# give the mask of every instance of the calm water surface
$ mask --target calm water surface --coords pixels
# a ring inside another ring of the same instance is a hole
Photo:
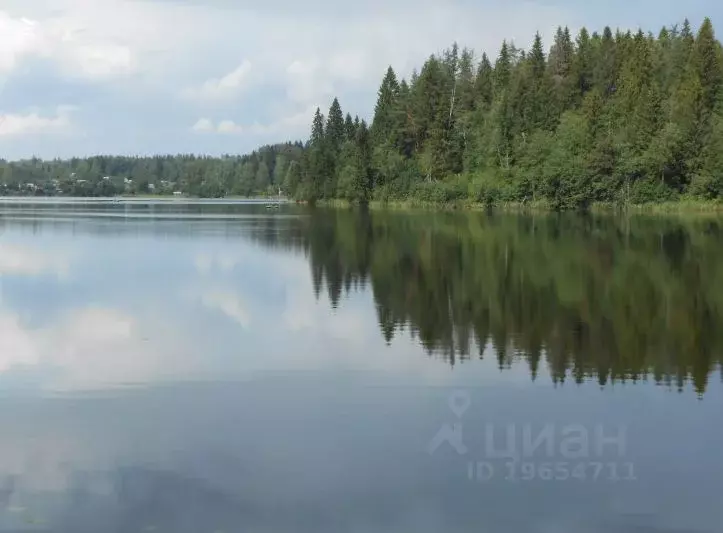
[[[212,533],[253,532],[705,532],[723,532],[723,220],[686,219],[395,213],[304,210],[288,204],[269,212],[262,204],[153,202],[113,203],[95,202],[0,202],[0,531]]]

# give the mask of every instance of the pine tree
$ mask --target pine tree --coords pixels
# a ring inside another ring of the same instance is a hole
[[[701,121],[705,115],[705,94],[691,53],[683,75],[677,86],[670,102],[670,121],[680,133],[681,143],[680,151],[685,155],[685,175],[680,177],[686,184],[692,176],[701,165],[700,154],[704,140],[702,134]]]
[[[456,110],[457,116],[462,116],[474,110],[476,97],[474,63],[474,54],[469,48],[463,48],[459,63],[459,70],[457,83],[458,87],[458,104]]]
[[[710,19],[706,17],[699,31],[693,47],[693,61],[702,86],[704,105],[711,113],[717,104],[720,93],[723,76],[721,61],[721,49],[720,44],[716,41],[712,24]]]
[[[702,165],[702,170],[691,185],[695,194],[709,198],[719,198],[723,197],[723,115],[717,113],[712,119],[710,131],[706,144],[703,150]]]
[[[639,154],[650,141],[651,137],[657,132],[660,109],[660,95],[655,81],[649,43],[640,31],[634,38],[633,46],[626,53],[618,80],[615,98],[616,111],[620,122],[620,127],[629,133],[627,139],[635,154]]]
[[[594,82],[593,73],[593,51],[590,36],[587,29],[583,27],[580,31],[576,40],[577,47],[577,51],[573,58],[571,69],[571,77],[574,82],[574,90],[575,96],[572,103],[578,102],[592,87]]]
[[[353,120],[350,113],[347,113],[345,117],[344,123],[344,127],[345,135],[346,140],[353,140],[356,135],[356,128]]]
[[[391,129],[393,109],[399,92],[399,86],[395,72],[390,65],[388,69],[378,92],[378,97],[374,112],[374,116],[371,133],[374,144],[378,145],[388,141]]]
[[[541,36],[538,31],[535,36],[529,58],[531,67],[532,77],[535,81],[540,80],[544,77],[546,65],[545,55],[542,42]]]
[[[400,82],[398,98],[394,110],[396,136],[395,143],[401,154],[406,158],[412,157],[416,148],[415,141],[415,125],[412,112],[411,90],[405,79]]]
[[[480,62],[475,81],[475,89],[477,97],[475,108],[483,110],[488,110],[492,102],[494,91],[494,71],[487,55],[484,53]]]
[[[689,21],[686,19],[680,31],[674,30],[673,32],[674,38],[671,46],[670,71],[670,80],[669,85],[673,91],[677,90],[677,86],[684,81],[692,52],[695,40],[691,30]]]
[[[597,54],[593,76],[595,86],[602,90],[605,95],[612,94],[615,90],[616,68],[617,57],[616,56],[616,42],[610,27],[605,27]]]
[[[562,78],[568,74],[570,64],[571,54],[567,55],[567,51],[564,42],[564,33],[562,27],[558,26],[555,35],[555,37],[548,56],[548,67],[551,75]]]
[[[425,62],[416,84],[412,89],[412,103],[415,120],[417,144],[423,152],[421,161],[422,173],[426,180],[430,181],[444,176],[447,168],[448,146],[448,132],[450,125],[450,101],[447,65],[433,55]]]
[[[575,50],[568,27],[563,29],[558,27],[554,43],[548,57],[547,75],[549,79],[545,81],[550,85],[549,89],[550,107],[551,105],[550,119],[556,121],[559,116],[567,109],[578,103],[580,91],[577,87],[578,81],[573,74],[573,64],[575,56]]]
[[[311,138],[310,136],[309,146],[312,147],[319,146],[323,143],[325,135],[324,126],[324,118],[319,108],[317,106],[313,120],[312,125]]]
[[[529,123],[530,129],[546,128],[550,126],[550,122],[551,88],[548,82],[551,81],[546,75],[546,59],[540,34],[538,32],[535,37],[531,51],[528,58],[530,64],[531,80],[531,85],[527,96],[529,104]]]
[[[337,98],[334,99],[329,110],[325,133],[327,141],[327,144],[333,155],[337,155],[340,150],[346,136],[346,132],[344,118],[341,107]]]
[[[354,139],[345,143],[342,154],[343,163],[339,173],[339,192],[340,196],[352,202],[364,204],[370,200],[372,186],[371,177],[371,154],[369,133],[366,123],[362,121]]]
[[[324,118],[318,107],[313,118],[311,138],[308,144],[306,162],[302,179],[300,196],[304,199],[313,203],[318,199],[323,198],[325,194],[329,192],[329,186],[333,177],[333,162],[328,145],[324,124]]]
[[[503,41],[498,58],[495,64],[494,72],[495,84],[494,82],[495,96],[499,96],[507,90],[509,83],[512,65],[512,60],[508,43]]]
[[[656,80],[662,92],[667,95],[669,92],[671,81],[671,64],[669,60],[673,44],[673,39],[670,31],[664,26],[660,31],[656,40],[651,40],[651,47],[655,52],[654,56]]]

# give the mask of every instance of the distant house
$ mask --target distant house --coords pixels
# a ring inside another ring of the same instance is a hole
[[[180,191],[174,191],[173,194],[173,196],[177,196],[178,197],[182,196],[182,192]]]
[[[151,191],[155,191],[156,187],[155,184],[151,183],[149,184],[148,185],[148,190]]]
[[[104,176],[102,179],[105,181],[108,181],[112,178],[109,176]]]

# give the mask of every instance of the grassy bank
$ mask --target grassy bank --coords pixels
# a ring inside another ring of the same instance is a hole
[[[386,201],[374,200],[368,203],[369,208],[373,210],[383,209],[406,210],[466,210],[477,211],[490,210],[516,212],[526,211],[533,212],[550,212],[556,209],[546,200],[531,202],[499,202],[488,204],[466,200],[459,200],[441,203],[423,201],[415,199],[387,200]],[[723,214],[723,201],[717,201],[689,198],[684,198],[678,201],[655,203],[621,205],[610,203],[593,203],[587,211],[598,213],[611,213],[622,212],[648,214],[702,213],[713,214]],[[317,201],[317,205],[328,207],[343,208],[350,208],[355,205],[347,200],[339,199]]]

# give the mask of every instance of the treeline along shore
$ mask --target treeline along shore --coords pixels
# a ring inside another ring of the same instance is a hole
[[[310,203],[338,201],[360,204],[389,201],[433,204],[534,205],[557,209],[585,208],[594,204],[631,205],[701,201],[716,206],[723,195],[723,50],[709,18],[695,32],[688,21],[651,33],[605,29],[595,33],[583,28],[573,36],[567,27],[558,29],[548,49],[538,33],[529,49],[522,49],[505,40],[495,58],[455,45],[440,54],[431,55],[408,79],[400,78],[390,66],[381,83],[371,125],[344,112],[336,97],[325,115],[317,108],[308,141],[268,146],[248,155],[217,158],[174,156],[147,158],[98,157],[65,161],[24,161],[0,164],[0,192],[7,194],[42,194],[91,195],[155,193],[217,197],[276,194],[280,188],[286,196]]]

